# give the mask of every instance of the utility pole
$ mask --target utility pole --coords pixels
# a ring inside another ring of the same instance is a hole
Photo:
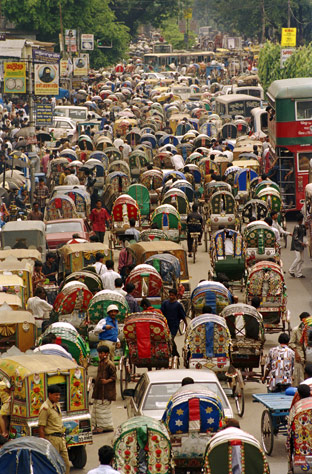
[[[262,17],[262,37],[261,42],[264,43],[265,41],[265,24],[266,26],[265,17],[265,7],[264,0],[261,0]]]
[[[60,36],[61,34],[60,41],[60,50],[63,56],[64,48],[64,31],[63,26],[62,11],[62,7],[61,0],[59,2],[59,6],[60,24]]]
[[[291,24],[291,11],[290,4],[290,0],[288,0],[288,28],[290,28]]]

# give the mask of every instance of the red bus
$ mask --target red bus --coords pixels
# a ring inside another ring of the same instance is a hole
[[[271,153],[273,157],[273,165],[269,173],[269,177],[280,185],[285,211],[294,210],[301,210],[305,197],[304,192],[309,180],[309,164],[312,157],[312,78],[295,78],[274,81],[270,86],[267,93],[270,108],[268,112],[268,130]]]

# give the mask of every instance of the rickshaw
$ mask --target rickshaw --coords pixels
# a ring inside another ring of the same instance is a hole
[[[251,218],[255,217],[257,221],[262,220],[267,216],[268,212],[268,205],[265,201],[258,199],[250,199],[244,206],[242,210],[242,221],[245,225],[249,223]]]
[[[119,171],[116,171],[109,173],[106,179],[106,186],[111,186],[112,190],[112,192],[118,195],[127,192],[127,191],[130,185],[130,178],[128,174]]]
[[[246,203],[246,202],[249,197],[251,184],[252,180],[253,180],[258,177],[257,173],[253,170],[250,168],[245,168],[238,171],[235,175],[234,182],[234,186],[237,190],[237,194],[240,198],[240,202],[242,203]]]
[[[162,204],[170,204],[174,206],[177,210],[180,216],[181,222],[181,239],[186,239],[186,233],[187,231],[186,226],[186,222],[189,211],[189,203],[186,195],[181,189],[175,188],[170,188],[164,195],[162,199]]]
[[[126,194],[121,194],[116,200],[113,206],[112,213],[112,237],[114,246],[116,246],[118,242],[118,238],[120,234],[124,234],[125,230],[130,228],[129,220],[132,218],[136,220],[136,228],[140,228],[141,224],[141,220],[140,211],[137,203],[131,196]]]
[[[171,463],[171,445],[169,435],[167,430],[161,422],[152,418],[144,416],[139,416],[127,420],[116,429],[113,441],[113,445],[115,453],[114,464],[114,468],[119,471],[126,474],[152,474],[156,473],[167,474],[171,474],[173,470]]]
[[[204,456],[203,474],[233,474],[238,467],[240,473],[266,474],[270,474],[270,469],[263,451],[258,440],[251,435],[237,428],[229,427],[213,436],[208,442]]]
[[[38,346],[42,346],[42,339],[50,334],[52,334],[61,339],[61,343],[66,345],[68,351],[79,365],[87,369],[88,366],[89,352],[88,348],[85,342],[72,324],[65,322],[55,322],[49,326],[41,336],[38,341]]]
[[[173,255],[168,253],[161,254],[157,254],[153,255],[147,259],[145,263],[153,266],[157,270],[161,277],[163,282],[164,288],[174,288],[178,289],[180,283],[180,279],[181,267],[179,259]]]
[[[22,278],[24,287],[25,295],[25,302],[29,298],[33,296],[33,287],[32,280],[34,264],[34,261],[30,259],[25,259],[19,260],[14,256],[9,255],[6,259],[2,261],[0,259],[0,273],[5,274],[11,273],[16,275]]]
[[[134,284],[135,288],[132,293],[133,297],[138,299],[147,298],[151,301],[153,307],[160,308],[162,299],[163,291],[163,284],[162,279],[158,271],[151,265],[144,263],[136,266],[130,273],[126,280],[126,284],[130,283]]]
[[[190,294],[191,294],[187,259],[187,255],[183,247],[171,241],[155,241],[150,242],[142,242],[131,244],[129,248],[134,258],[134,261],[136,265],[143,263],[149,258],[156,255],[168,253],[178,258],[181,266],[180,281],[184,288],[183,298],[181,302],[185,303],[185,304],[189,302]]]
[[[145,171],[148,164],[150,160],[149,159],[147,155],[143,150],[137,149],[136,148],[129,156],[129,161],[130,173],[132,178],[137,179],[139,178],[141,173]]]
[[[171,188],[179,189],[183,191],[186,195],[187,198],[189,202],[193,202],[195,194],[195,192],[191,184],[187,180],[183,179],[179,179],[173,183],[172,184],[170,187]],[[163,191],[165,192],[169,189],[165,189],[165,186]]]
[[[47,204],[45,208],[44,218],[46,222],[47,221],[61,219],[66,219],[73,218],[78,216],[76,209],[75,203],[71,197],[66,195],[57,195],[50,200]]]
[[[1,292],[10,295],[14,295],[19,297],[21,301],[23,310],[25,308],[26,303],[25,294],[25,290],[24,283],[22,278],[16,274],[0,274],[0,286]]]
[[[130,177],[130,169],[128,164],[123,160],[118,160],[111,162],[108,167],[107,172],[109,174],[113,172],[120,172],[124,173]]]
[[[163,240],[169,240],[168,236],[167,235],[164,231],[157,229],[147,229],[140,232],[140,241],[145,242],[149,242]]]
[[[221,274],[226,275],[233,288],[238,286],[242,289],[244,285],[246,276],[244,242],[242,235],[237,231],[230,229],[223,229],[214,233],[211,238],[210,249],[210,259],[214,274],[208,275],[210,280],[213,278],[217,280]]]
[[[304,399],[297,401],[291,409],[289,414],[288,423],[287,443],[286,443],[288,454],[288,459],[289,473],[298,474],[304,471],[307,472],[312,468],[312,426],[310,420],[311,420],[312,408],[311,397],[309,397]]]
[[[240,171],[242,169],[238,166],[230,166],[225,170],[224,175],[224,177],[225,181],[233,187],[234,187],[235,177],[236,173]],[[234,193],[234,190],[233,191]]]
[[[18,438],[22,436],[39,436],[38,419],[40,407],[48,397],[47,390],[49,385],[56,384],[62,389],[60,402],[61,406],[63,423],[65,428],[65,438],[71,463],[78,469],[82,469],[87,462],[86,445],[92,443],[91,418],[88,410],[86,373],[84,368],[79,366],[76,362],[64,357],[53,355],[35,354],[10,356],[0,359],[0,374],[11,388],[11,412],[9,430],[10,438]]]
[[[77,189],[73,186],[72,190],[64,191],[64,194],[69,196],[73,201],[75,204],[77,217],[86,218],[88,218],[90,214],[91,210],[91,202],[90,195],[88,192],[81,189]]]
[[[73,281],[84,283],[93,295],[103,289],[103,286],[101,278],[95,271],[95,267],[91,266],[87,266],[80,271],[72,273],[65,278],[62,288],[67,283]]]
[[[149,223],[150,211],[150,197],[148,189],[142,184],[132,184],[128,190],[128,194],[136,201],[139,208],[142,222],[142,227],[146,227]]]
[[[267,180],[263,180],[256,185],[253,191],[254,197],[257,198],[258,194],[264,189],[268,188],[272,188],[279,192],[280,194],[280,186],[276,183],[275,182],[268,179]]]
[[[104,152],[108,147],[112,147],[112,142],[110,137],[101,135],[97,137],[95,142],[96,144],[96,150]]]
[[[278,221],[285,231],[286,229],[286,222],[285,213],[283,210],[283,204],[280,191],[273,186],[269,186],[259,190],[256,196],[258,199],[262,200],[267,203],[269,211],[278,213]],[[287,235],[284,235],[285,241],[285,248],[287,243]]]
[[[135,127],[136,128],[131,129],[131,131],[126,135],[126,139],[130,146],[133,147],[137,146],[140,143],[141,139],[141,131],[140,129]]]
[[[94,145],[91,137],[87,135],[83,134],[78,137],[78,139],[77,143],[81,151],[93,151],[94,149]]]
[[[241,303],[228,305],[222,312],[221,315],[225,320],[231,336],[232,345],[231,346],[231,360],[234,367],[242,371],[245,379],[249,378],[254,379],[255,377],[262,378],[264,371],[264,364],[263,349],[265,340],[263,319],[261,314],[252,306]],[[258,375],[253,370],[261,367],[261,371]]]
[[[80,271],[86,266],[94,264],[96,260],[96,253],[100,253],[104,254],[104,264],[106,260],[113,260],[113,252],[106,244],[100,243],[94,242],[96,243],[89,243],[68,244],[58,249],[58,253],[60,257],[59,270],[59,274],[63,275],[63,278],[70,274],[74,272]]]
[[[122,397],[124,392],[130,382],[138,382],[142,373],[136,373],[136,368],[146,368],[150,370],[154,368],[158,369],[163,368],[178,368],[178,356],[172,356],[172,341],[170,331],[165,317],[158,312],[144,312],[140,313],[133,313],[126,318],[123,329],[123,332],[127,346],[127,354],[121,357],[119,362],[120,374],[120,388]]]
[[[214,182],[210,182],[205,184],[204,189],[204,195],[205,199],[209,200],[214,193],[224,191],[231,193],[232,189],[230,184],[222,181],[216,181]]]
[[[226,394],[234,398],[238,416],[243,416],[244,410],[244,383],[242,377],[241,372],[233,367],[230,354],[231,344],[231,336],[223,317],[213,314],[202,314],[192,319],[186,331],[183,351],[184,367],[192,369],[208,369],[213,371],[217,376]]]
[[[159,195],[156,190],[162,187],[163,175],[162,171],[157,169],[149,170],[143,172],[140,176],[140,182],[147,188],[149,192],[150,202],[150,207],[152,211],[157,207],[159,199]]]
[[[203,458],[208,439],[219,430],[222,425],[224,418],[224,411],[220,400],[217,395],[205,387],[199,384],[192,384],[179,388],[171,398],[164,413],[162,420],[169,433],[170,439],[172,446],[172,454],[175,465],[175,473],[180,474],[189,472],[196,473],[200,473],[202,469]]]
[[[206,305],[209,305],[214,313],[218,315],[222,312],[225,307],[233,302],[231,293],[223,284],[219,282],[207,281],[202,281],[196,286],[191,295],[192,315],[194,317],[202,314],[203,307]]]
[[[13,311],[10,307],[4,304],[4,305],[0,307],[0,352],[3,353],[13,346],[16,346],[20,351],[25,352],[34,346],[36,335],[36,329],[35,318],[30,312],[23,310],[17,310]]]
[[[91,292],[85,284],[78,281],[70,281],[63,285],[55,300],[53,307],[54,312],[57,314],[59,319],[70,322],[76,327],[80,327],[83,318],[88,308],[89,303],[93,296]]]
[[[19,438],[11,441],[2,446],[0,453],[0,467],[3,472],[11,472],[17,473],[23,471],[23,473],[42,474],[43,472],[46,474],[65,474],[65,466],[59,454],[49,441],[45,439],[32,436],[24,436],[23,438]]]
[[[9,255],[14,255],[17,259],[30,258],[36,260],[45,261],[47,242],[46,243],[45,224],[41,221],[18,221],[14,222],[7,222],[5,226],[2,228],[1,235],[1,239],[3,251],[0,251],[0,260],[4,259]],[[23,244],[23,248],[15,248],[19,243]]]
[[[261,301],[258,311],[262,314],[265,329],[269,332],[278,332],[286,330],[286,324],[288,332],[290,332],[290,318],[289,313],[286,308],[287,302],[287,294],[283,271],[277,263],[269,261],[262,261],[253,265],[249,271],[246,287],[246,300],[247,304],[251,304],[252,297],[258,296]]]
[[[62,172],[62,167],[64,167],[68,165],[70,160],[68,158],[62,157],[61,157],[53,159],[50,163],[51,168],[50,175],[51,182],[57,185],[59,184],[59,179],[60,175]]]
[[[151,220],[151,225],[157,225],[158,229],[164,231],[170,240],[177,243],[180,241],[181,227],[181,219],[179,214],[176,208],[169,204],[162,204],[155,209],[152,215]]]
[[[245,249],[246,258],[245,260],[247,268],[262,260],[271,260],[276,262],[280,262],[280,251],[276,241],[276,237],[272,228],[265,223],[260,221],[256,221],[247,225],[244,231]]]
[[[110,163],[111,163],[116,160],[120,160],[122,157],[122,153],[116,147],[112,146],[110,147],[106,147],[105,149],[105,153],[108,158],[109,162]]]
[[[217,191],[210,197],[208,205],[208,216],[206,224],[208,232],[210,233],[217,230],[221,228],[232,228],[236,230],[239,228],[239,220],[238,211],[235,199],[232,193],[227,191]],[[204,237],[206,240],[206,235]]]
[[[111,290],[102,290],[92,297],[89,303],[87,321],[89,324],[96,325],[99,321],[105,317],[107,308],[109,305],[114,304],[118,306],[119,312],[117,318],[119,323],[123,323],[126,317],[129,312],[129,308],[128,304],[126,300],[119,292]]]
[[[172,164],[171,157],[173,156],[171,152],[167,151],[160,151],[162,152],[158,152],[153,159],[153,165],[158,168],[163,169],[168,169],[172,168]]]

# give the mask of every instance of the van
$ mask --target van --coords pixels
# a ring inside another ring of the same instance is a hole
[[[243,94],[251,96],[261,98],[259,99],[264,100],[264,92],[262,87],[260,86],[235,86],[235,84],[232,88],[232,93],[235,94]]]
[[[88,108],[83,106],[56,106],[54,110],[54,117],[66,117],[76,122],[86,121],[88,118]]]

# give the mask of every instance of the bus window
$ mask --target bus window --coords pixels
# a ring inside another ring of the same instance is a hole
[[[245,112],[244,101],[237,101],[229,103],[228,104],[228,114],[232,116],[239,115],[245,116]],[[257,104],[258,105],[253,105],[252,109],[253,108],[259,105]]]
[[[246,117],[250,117],[251,115],[251,110],[254,108],[259,107],[259,105],[260,105],[258,100],[246,100],[245,103],[245,113],[243,114],[241,114],[245,116]]]
[[[261,114],[260,120],[261,122],[261,130],[266,133],[268,130],[268,115],[266,112],[265,114]]]
[[[299,120],[311,120],[312,118],[312,102],[311,100],[308,100],[304,101],[296,101],[296,119]]]
[[[292,208],[296,205],[295,196],[295,183],[294,160],[294,156],[290,157],[282,157],[279,159],[278,184],[280,185],[282,197],[286,208]]]
[[[310,166],[309,165],[310,161],[312,158],[312,152],[309,153],[305,152],[301,152],[303,153],[298,153],[298,171],[309,171]]]

